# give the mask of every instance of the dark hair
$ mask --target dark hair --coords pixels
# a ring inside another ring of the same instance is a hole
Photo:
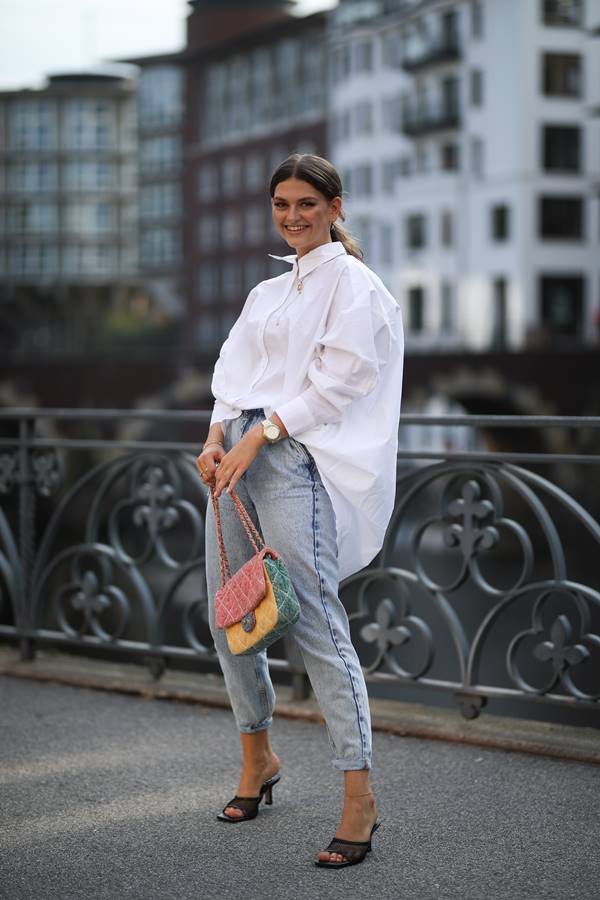
[[[295,153],[286,158],[276,169],[271,178],[269,191],[272,199],[279,183],[290,178],[294,178],[305,181],[310,184],[330,201],[337,197],[342,197],[343,193],[342,183],[339,174],[331,162],[324,158],[313,154],[301,154]],[[341,242],[348,254],[362,260],[363,254],[358,241],[344,228],[337,223],[331,225],[331,238]],[[344,215],[340,211],[339,218],[344,220]]]

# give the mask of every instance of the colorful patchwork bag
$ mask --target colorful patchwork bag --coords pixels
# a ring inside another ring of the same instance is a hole
[[[219,502],[211,485],[211,497],[214,513],[219,551],[221,586],[215,596],[216,627],[225,630],[230,653],[237,655],[248,655],[255,654],[266,648],[283,636],[290,626],[298,620],[300,613],[299,603],[285,564],[274,550],[267,547],[254,525],[247,511],[233,490],[229,493],[255,552],[254,556],[232,576],[223,539]]]

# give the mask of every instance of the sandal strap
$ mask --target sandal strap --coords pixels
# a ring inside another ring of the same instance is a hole
[[[245,813],[248,813],[254,811],[260,801],[261,797],[247,797],[235,796],[230,802],[225,805],[223,812],[230,807],[238,809]]]
[[[362,842],[342,840],[338,838],[334,838],[325,850],[325,852],[338,853],[350,860],[365,856],[370,845],[370,841]]]

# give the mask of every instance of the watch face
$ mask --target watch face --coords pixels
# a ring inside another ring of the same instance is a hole
[[[277,440],[280,434],[280,430],[277,425],[271,423],[268,425],[264,426],[264,433],[267,439],[273,441]]]

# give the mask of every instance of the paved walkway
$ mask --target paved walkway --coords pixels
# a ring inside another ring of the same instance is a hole
[[[0,677],[0,897],[4,900],[260,900],[294,900],[396,898],[400,900],[506,900],[597,900],[600,892],[600,773],[597,766],[376,733],[374,744],[374,779],[383,827],[374,838],[374,849],[364,864],[334,873],[312,866],[313,854],[333,836],[340,797],[341,778],[330,766],[325,728],[314,723],[277,719],[273,744],[285,763],[272,808],[262,807],[257,820],[237,826],[216,822],[214,815],[234,792],[239,753],[231,714],[220,710]]]

